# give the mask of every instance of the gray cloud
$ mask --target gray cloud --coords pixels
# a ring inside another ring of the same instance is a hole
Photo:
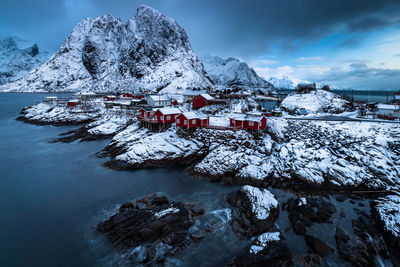
[[[400,70],[396,69],[376,68],[369,67],[364,63],[357,62],[349,65],[349,69],[344,69],[340,67],[333,67],[328,71],[314,76],[314,78],[317,82],[324,83],[328,83],[333,84],[337,86],[348,87],[352,86],[356,88],[369,89],[393,89],[393,85],[398,83],[400,80]]]

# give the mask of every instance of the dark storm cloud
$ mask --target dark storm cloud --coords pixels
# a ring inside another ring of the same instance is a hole
[[[248,57],[268,51],[272,46],[284,49],[296,49],[308,44],[337,31],[345,31],[362,34],[370,30],[388,26],[399,23],[400,13],[400,5],[398,0],[340,0],[332,1],[310,0],[282,0],[278,1],[252,0],[245,1],[215,0],[190,1],[186,0],[150,0],[146,1],[118,0],[109,1],[101,0],[61,0],[16,1],[2,0],[0,11],[0,34],[10,32],[27,34],[36,39],[48,41],[56,48],[79,20],[89,16],[95,16],[105,14],[111,14],[125,19],[134,15],[139,4],[143,3],[153,7],[173,18],[185,28],[196,51],[202,53],[210,53]],[[358,36],[353,37],[348,42],[344,41],[342,46],[351,45],[352,39],[357,40]],[[66,6],[73,9],[67,12]]]

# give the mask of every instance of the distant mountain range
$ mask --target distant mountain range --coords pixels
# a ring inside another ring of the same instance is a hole
[[[215,56],[206,56],[201,58],[201,62],[202,61],[208,76],[217,88],[242,88],[246,89],[267,88],[272,89],[274,86],[263,78],[257,75],[253,68],[249,67],[248,64],[237,59],[232,57],[225,59]]]
[[[8,37],[0,40],[0,85],[14,81],[25,76],[28,72],[37,67],[46,60],[50,57],[50,53],[40,51],[38,46],[27,41],[14,37]]]

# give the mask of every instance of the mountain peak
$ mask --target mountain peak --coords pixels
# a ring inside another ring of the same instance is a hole
[[[76,25],[57,53],[46,62],[23,78],[0,89],[10,91],[67,91],[72,92],[86,90],[101,92],[129,91],[142,90],[157,92],[161,91],[173,93],[187,89],[198,88],[205,88],[211,86],[201,63],[193,52],[185,31],[173,20],[150,7],[141,4],[134,16],[126,21],[107,15],[85,19]]]

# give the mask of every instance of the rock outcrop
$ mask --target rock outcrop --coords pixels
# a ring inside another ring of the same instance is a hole
[[[205,234],[203,233],[194,233],[190,234],[189,229],[196,222],[196,218],[204,214],[204,210],[192,204],[187,204],[180,202],[171,202],[164,196],[157,194],[152,194],[138,200],[134,203],[130,202],[120,205],[119,212],[97,226],[97,231],[104,234],[114,247],[124,251],[130,250],[132,263],[141,264],[162,264],[166,257],[173,255],[186,248],[192,243],[202,238]]]

